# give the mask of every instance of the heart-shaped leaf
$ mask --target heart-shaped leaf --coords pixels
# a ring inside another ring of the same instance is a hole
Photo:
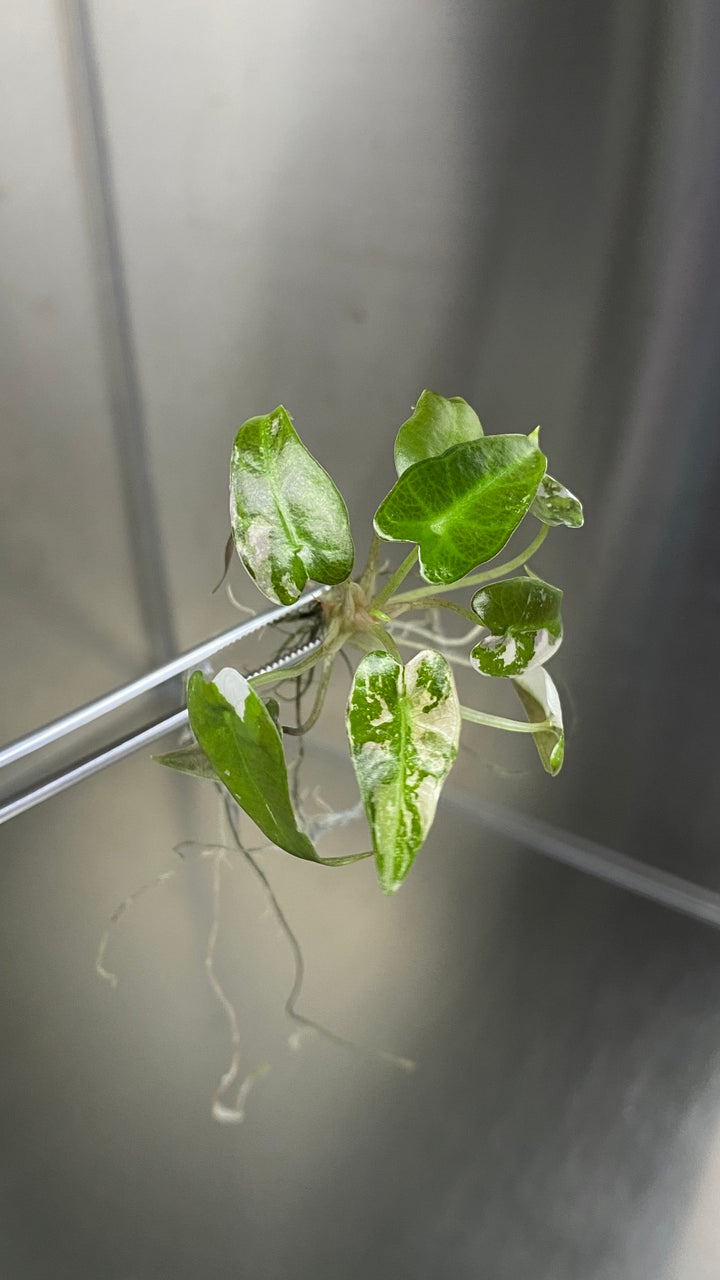
[[[366,656],[358,666],[348,702],[346,722],[351,755],[371,832],[379,881],[385,894],[398,890],[432,824],[442,784],[457,754],[461,724],[459,704],[450,665],[442,655],[425,649],[404,666],[385,652],[376,651]]]
[[[541,482],[530,509],[531,513],[544,523],[551,526],[564,525],[574,528],[582,527],[584,520],[582,504],[570,491],[546,473]]]
[[[563,765],[565,743],[561,705],[557,688],[544,667],[537,667],[511,680],[523,705],[530,723],[550,722],[548,728],[532,735],[544,769],[553,776],[558,774]]]
[[[472,600],[472,608],[487,631],[471,652],[471,662],[484,675],[505,677],[518,675],[547,661],[561,644],[563,633],[561,615],[562,591],[536,577],[526,578],[519,577],[492,583],[476,592]]]
[[[297,599],[309,578],[331,586],[346,580],[353,568],[354,550],[346,505],[331,478],[302,444],[285,409],[281,405],[270,414],[249,419],[238,431],[232,450],[230,474],[230,512],[233,537],[241,559],[263,593],[273,601],[289,605]]]
[[[399,475],[415,462],[442,454],[453,445],[482,437],[483,430],[476,413],[462,397],[446,398],[430,390],[426,390],[421,393],[412,416],[400,427],[395,443],[394,453],[396,469]]]
[[[201,671],[194,672],[188,684],[188,713],[193,733],[220,780],[247,815],[274,844],[300,858],[317,861],[318,856],[309,838],[299,830],[290,799],[286,767],[280,734],[266,706],[244,677],[232,668],[223,668],[212,681],[206,681]]]
[[[375,528],[380,537],[389,540],[418,542],[420,570],[427,582],[447,584],[458,580],[478,565],[488,561],[500,551],[529,509],[545,470],[546,461],[533,436],[516,435],[489,436],[450,447],[443,455],[417,462],[404,471],[375,514]]]

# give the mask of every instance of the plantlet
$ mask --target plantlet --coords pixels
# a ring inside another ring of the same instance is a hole
[[[559,696],[545,664],[562,642],[561,592],[526,568],[552,525],[581,526],[581,502],[548,474],[537,428],[529,434],[485,435],[477,415],[463,399],[423,392],[411,417],[400,427],[395,444],[396,481],[378,508],[367,563],[353,580],[354,549],[346,506],[333,481],[303,445],[284,407],[243,423],[234,442],[230,464],[231,530],[228,561],[233,545],[260,591],[274,603],[293,604],[311,580],[328,588],[298,621],[303,633],[322,627],[320,646],[293,667],[249,679],[228,667],[209,680],[197,670],[188,684],[188,714],[196,744],[156,757],[162,764],[220,783],[272,844],[301,859],[338,867],[374,855],[381,889],[393,894],[405,879],[433,821],[441,789],[457,755],[462,721],[532,734],[544,769],[556,776],[563,764],[564,736]],[[371,835],[372,851],[322,860],[304,824],[291,790],[282,737],[304,737],[320,716],[334,661],[349,647],[362,655],[353,676],[345,715],[350,753]],[[480,675],[509,682],[527,715],[521,722],[460,705],[451,666],[456,662],[474,667]],[[262,697],[262,688],[295,678],[297,724],[281,724],[278,701]],[[541,524],[525,550],[507,563],[481,568],[496,557],[527,516]],[[456,612],[473,627],[462,641],[443,635],[434,624],[439,609]],[[414,544],[397,569],[385,578],[379,564],[383,541]],[[301,701],[314,683],[316,698],[303,721]],[[417,568],[421,581],[400,591],[408,575]],[[470,592],[467,605],[445,595],[459,590]],[[398,646],[417,650],[404,664]],[[406,620],[410,612],[430,615],[416,623]],[[525,567],[526,576],[507,576]]]

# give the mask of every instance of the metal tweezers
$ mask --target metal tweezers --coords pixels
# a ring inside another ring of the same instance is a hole
[[[231,645],[278,623],[317,618],[317,632],[312,638],[269,663],[247,674],[249,678],[290,666],[320,646],[323,636],[320,601],[327,590],[322,588],[299,598],[294,604],[263,613],[191,649],[152,671],[57,719],[0,749],[0,770],[68,736],[149,692],[199,666]],[[187,707],[182,707],[135,732],[118,739],[109,746],[75,761],[67,768],[43,777],[39,783],[0,799],[0,823],[5,822],[170,733],[186,726],[188,722]]]
[[[470,812],[474,821],[519,844],[628,891],[720,928],[720,894],[632,857],[555,828],[546,822],[484,802],[480,805],[458,794],[454,798],[455,805]],[[228,647],[276,624],[304,620],[318,623],[309,640],[290,649],[271,662],[247,674],[248,678],[288,667],[321,645],[324,633],[320,603],[328,588],[321,588],[292,604],[269,611],[218,635],[126,685],[120,687],[0,749],[0,770],[62,739],[203,664]],[[61,771],[45,776],[31,787],[0,798],[0,823],[5,822],[125,757],[188,724],[188,712],[184,706],[99,750],[75,761]]]

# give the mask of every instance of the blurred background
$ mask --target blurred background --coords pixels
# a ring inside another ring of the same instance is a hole
[[[263,862],[304,947],[308,976],[300,1008],[343,1034],[417,1060],[413,1076],[311,1037],[293,1054],[282,1007],[293,976],[292,957],[257,882],[240,862],[223,875],[218,971],[238,1010],[244,1069],[271,1062],[239,1128],[214,1124],[209,1102],[229,1055],[228,1029],[203,968],[213,911],[211,866],[172,853],[179,840],[217,840],[216,802],[205,788],[135,757],[2,827],[0,1263],[9,1280],[430,1277],[506,1280],[715,1280],[720,1271],[720,942],[716,929],[581,873],[578,851],[614,851],[691,882],[705,903],[720,889],[718,826],[720,570],[720,14],[713,1],[367,0],[362,6],[321,0],[8,0],[0,17],[0,328],[3,742],[131,678],[239,620],[217,582],[227,531],[227,466],[232,438],[242,420],[282,402],[347,499],[360,556],[367,548],[372,513],[392,482],[392,439],[424,387],[469,399],[489,432],[541,430],[552,471],[585,501],[585,528],[553,530],[533,567],[565,590],[565,644],[551,667],[566,704],[566,768],[556,781],[543,775],[530,741],[471,728],[432,835],[400,896],[383,900],[366,863],[334,874],[274,853]],[[339,717],[348,684],[339,671],[306,774],[336,804],[356,799]],[[95,976],[96,947],[116,904],[169,869],[177,873],[123,917],[107,951],[116,991]],[[242,602],[264,605],[236,566],[231,583]],[[325,852],[365,844],[360,823]]]

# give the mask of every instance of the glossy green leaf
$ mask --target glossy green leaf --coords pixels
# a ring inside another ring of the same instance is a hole
[[[285,409],[280,405],[272,413],[247,420],[237,433],[232,451],[230,474],[230,511],[233,536],[240,557],[262,592],[271,600],[288,605],[297,599],[309,578],[326,585],[337,585],[348,577],[353,567],[354,551],[346,505],[331,478],[302,444]]]
[[[529,723],[541,723],[549,719],[550,724],[548,728],[533,735],[534,741],[543,766],[547,772],[554,776],[558,774],[563,764],[565,743],[561,705],[557,688],[545,668],[540,666],[511,680],[524,707]]]
[[[530,509],[531,513],[544,523],[551,526],[564,525],[574,528],[582,527],[584,520],[582,504],[570,491],[552,477],[546,474],[541,482]]]
[[[501,550],[530,507],[545,470],[546,460],[535,439],[516,434],[483,438],[451,447],[441,456],[417,462],[404,471],[375,514],[375,528],[380,537],[389,540],[418,542],[420,571],[427,582],[447,584],[458,580],[479,564],[485,563]]]
[[[217,774],[201,747],[196,743],[167,753],[151,756],[155,762],[178,771],[206,779],[217,781]]]
[[[534,576],[520,577],[492,583],[476,592],[472,600],[472,608],[487,631],[471,652],[471,662],[484,675],[505,677],[518,675],[547,661],[561,644],[563,633],[561,615],[562,591]]]
[[[290,799],[286,767],[280,734],[267,707],[241,674],[230,668],[225,668],[211,681],[206,681],[201,671],[194,672],[188,684],[188,712],[192,730],[220,780],[247,815],[274,844],[300,858],[315,861],[319,858],[309,838],[299,830]]]
[[[415,462],[440,455],[453,445],[477,439],[483,436],[483,430],[477,414],[462,397],[446,398],[430,390],[426,390],[421,393],[412,416],[400,427],[395,443],[394,453],[396,469],[399,475]]]
[[[459,704],[451,670],[446,658],[431,650],[424,650],[404,666],[387,653],[376,651],[366,656],[358,666],[348,702],[346,722],[352,760],[371,831],[379,880],[383,891],[390,894],[399,888],[432,824],[442,784],[457,754],[461,724]]]

